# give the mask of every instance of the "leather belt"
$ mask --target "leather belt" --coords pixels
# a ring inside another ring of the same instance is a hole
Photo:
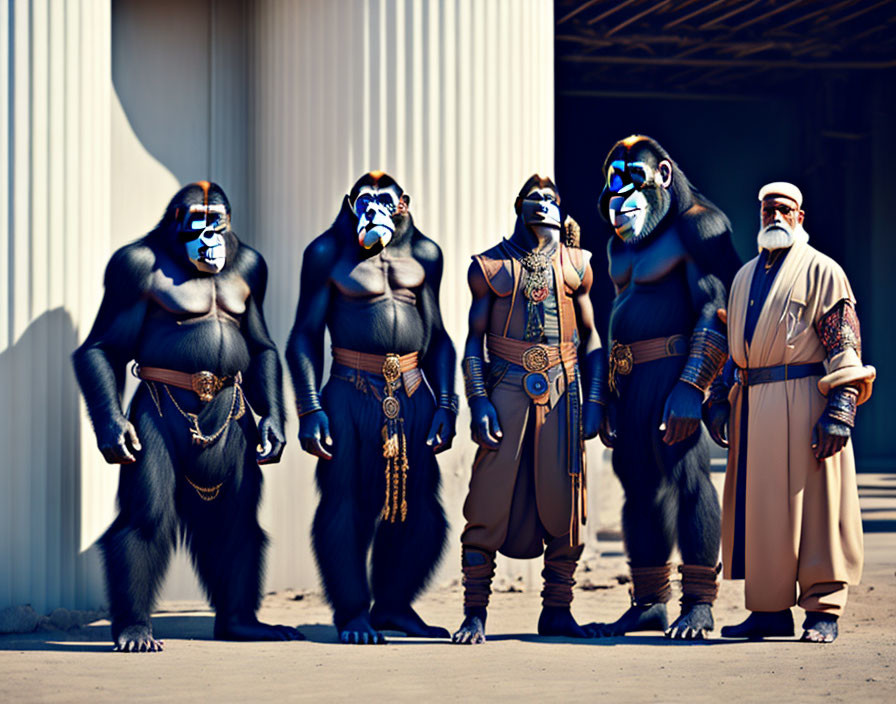
[[[348,367],[369,373],[383,375],[387,369],[391,372],[394,368],[397,374],[402,374],[418,368],[418,352],[414,352],[404,355],[391,354],[381,355],[360,352],[343,348],[332,347],[333,361]]]
[[[634,365],[674,356],[683,356],[688,354],[688,338],[684,335],[679,334],[668,337],[661,337],[625,344],[614,341],[609,354],[609,385],[611,391],[617,391],[616,376],[630,374]]]
[[[489,333],[487,337],[488,352],[504,360],[522,367],[529,372],[543,372],[561,363],[568,364],[577,362],[577,347],[571,342],[564,342],[557,346],[540,344],[504,337]]]
[[[745,387],[753,386],[761,384],[777,382],[804,378],[812,376],[823,376],[826,372],[823,362],[783,365],[758,368],[744,368],[736,367],[734,372],[735,382]]]
[[[217,393],[227,386],[241,383],[241,373],[237,372],[236,376],[226,376],[220,377],[208,371],[202,371],[191,374],[168,369],[137,365],[134,372],[137,377],[143,380],[156,382],[187,390],[192,391],[204,402],[210,402]]]

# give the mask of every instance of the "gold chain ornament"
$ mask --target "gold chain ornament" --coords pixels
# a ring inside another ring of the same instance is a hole
[[[389,353],[383,362],[382,371],[385,382],[385,395],[382,402],[383,413],[386,420],[382,429],[383,447],[383,456],[385,460],[385,499],[381,517],[385,520],[393,523],[397,521],[405,522],[407,513],[407,503],[406,496],[408,464],[406,439],[403,419],[398,417],[401,409],[400,401],[393,393],[401,377],[401,368],[399,355]]]

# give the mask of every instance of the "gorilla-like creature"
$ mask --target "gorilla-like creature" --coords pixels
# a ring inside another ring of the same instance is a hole
[[[214,637],[227,640],[291,640],[303,637],[295,628],[263,624],[255,617],[261,598],[263,560],[266,538],[256,519],[262,481],[259,463],[278,463],[285,443],[281,364],[261,313],[267,278],[266,264],[258,252],[241,243],[230,229],[230,205],[221,187],[203,180],[184,187],[172,198],[161,221],[148,235],[117,250],[106,267],[104,299],[90,334],[73,356],[74,366],[105,461],[121,465],[118,494],[119,514],[99,542],[104,559],[115,650],[154,651],[163,649],[152,633],[150,613],[176,541],[185,541],[203,586],[216,612]],[[129,361],[136,360],[135,374],[142,379],[126,417],[121,408],[121,394]],[[262,417],[258,429],[250,409]]]
[[[599,635],[610,636],[643,630],[664,630],[670,638],[700,638],[714,626],[711,607],[716,595],[720,532],[720,506],[710,479],[709,443],[700,427],[702,402],[707,388],[726,360],[727,348],[724,320],[728,287],[740,263],[732,245],[728,218],[695,188],[665,150],[651,137],[633,136],[614,144],[602,168],[606,181],[599,203],[600,212],[616,231],[608,245],[609,268],[616,292],[610,318],[609,397],[601,438],[613,451],[613,467],[624,488],[623,527],[632,576],[633,606],[614,623],[593,625]],[[665,603],[670,599],[670,555],[676,540],[683,559],[681,615],[669,628]]]
[[[417,230],[408,208],[411,199],[390,176],[376,171],[362,176],[344,199],[335,223],[306,248],[302,265],[300,297],[286,355],[296,394],[302,448],[318,457],[317,481],[321,496],[312,526],[313,549],[342,643],[382,643],[384,629],[422,637],[447,637],[446,629],[428,626],[410,606],[433,572],[443,550],[447,525],[438,496],[440,477],[435,454],[449,448],[456,429],[457,397],[454,393],[455,351],[444,329],[439,308],[439,290],[444,260],[437,244]],[[329,330],[333,357],[330,376],[321,393],[325,328]],[[372,571],[368,583],[367,555],[372,542]]]

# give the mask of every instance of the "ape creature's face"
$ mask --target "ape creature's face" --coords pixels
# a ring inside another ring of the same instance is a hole
[[[520,214],[525,224],[531,227],[546,227],[556,229],[560,228],[560,217],[559,198],[556,190],[550,187],[534,187],[523,198],[521,202],[521,210]]]
[[[224,236],[229,226],[229,216],[224,205],[204,205],[194,204],[185,209],[176,226],[179,239],[184,243],[188,258],[199,271],[215,274],[220,272],[226,264],[226,248]]]
[[[618,236],[625,241],[636,241],[648,237],[671,207],[672,197],[669,189],[672,184],[672,163],[667,159],[659,159],[646,142],[641,146],[635,142],[633,148],[626,148],[628,139],[619,146],[613,149],[606,171],[606,186],[600,202],[606,205],[606,216]]]
[[[357,219],[357,233],[359,245],[368,251],[377,246],[384,247],[389,244],[401,220],[407,215],[409,199],[398,184],[387,175],[380,172],[374,172],[364,176],[355,184],[349,197],[352,210]]]

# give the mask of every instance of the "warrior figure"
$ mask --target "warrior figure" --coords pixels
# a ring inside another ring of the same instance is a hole
[[[589,293],[593,279],[589,253],[561,240],[560,196],[552,181],[534,174],[523,186],[516,201],[517,220],[513,234],[494,247],[474,257],[467,277],[473,297],[463,363],[467,397],[471,408],[473,439],[479,444],[464,510],[467,522],[461,538],[465,620],[452,638],[456,643],[482,643],[485,639],[486,612],[497,552],[516,558],[544,557],[543,609],[538,624],[538,634],[588,637],[571,615],[573,574],[582,551],[579,529],[585,518],[584,439],[596,436],[602,420],[601,398],[605,359],[595,327]],[[568,219],[565,234],[573,234],[578,228]],[[584,405],[580,398],[580,385],[585,391]]]

